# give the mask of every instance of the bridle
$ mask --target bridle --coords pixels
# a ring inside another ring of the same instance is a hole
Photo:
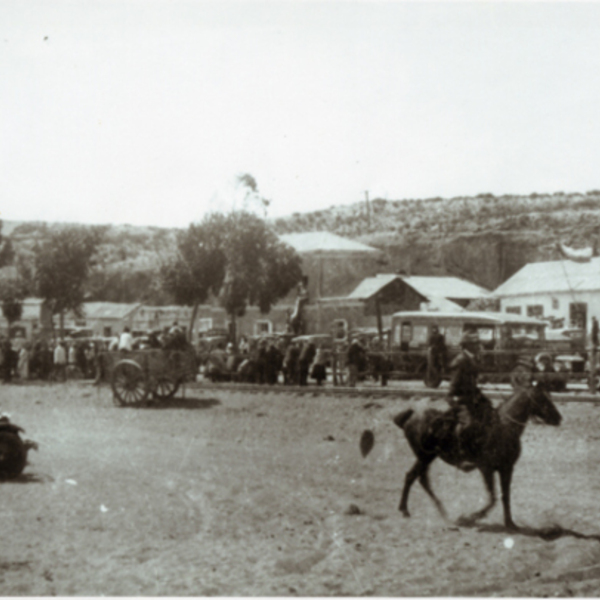
[[[509,421],[525,428],[529,415],[525,421],[526,422],[521,422],[513,418],[509,414],[505,413],[503,416]],[[522,390],[526,392],[533,405],[537,405],[537,401],[535,396],[532,390]],[[511,397],[507,398],[508,399]]]

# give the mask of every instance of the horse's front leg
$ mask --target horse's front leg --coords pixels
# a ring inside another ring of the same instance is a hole
[[[479,468],[481,473],[488,493],[488,503],[480,510],[470,515],[460,517],[458,521],[458,525],[468,525],[472,524],[486,516],[494,506],[496,502],[496,498],[494,480],[494,469],[487,467],[485,468]]]
[[[447,518],[447,514],[445,509],[442,503],[435,494],[431,488],[428,475],[428,470],[430,465],[432,461],[430,460],[425,464],[424,468],[419,477],[419,480],[422,486],[430,497],[434,502],[438,510],[442,516],[446,520]]]
[[[410,517],[410,514],[408,510],[408,498],[411,487],[416,480],[418,478],[422,477],[423,473],[426,473],[428,467],[431,461],[427,462],[418,457],[417,461],[410,470],[406,473],[404,486],[402,492],[401,501],[399,506],[399,510],[403,515],[405,517]]]
[[[507,529],[516,530],[518,528],[512,519],[510,500],[510,490],[514,464],[500,469],[500,478],[501,486],[505,525]]]

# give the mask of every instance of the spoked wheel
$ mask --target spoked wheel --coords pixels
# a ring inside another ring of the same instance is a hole
[[[26,463],[27,453],[20,437],[16,434],[4,431],[0,432],[0,479],[9,479],[17,477],[23,470]]]
[[[113,398],[118,405],[125,406],[137,406],[143,404],[147,397],[149,391],[145,375],[141,367],[135,362],[131,360],[122,360],[115,366],[112,377],[112,382]]]
[[[174,379],[167,377],[160,377],[157,382],[153,394],[157,400],[162,401],[170,399],[174,396],[177,391],[179,387],[179,380]]]

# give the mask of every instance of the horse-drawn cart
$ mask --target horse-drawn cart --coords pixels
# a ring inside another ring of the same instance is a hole
[[[122,406],[139,406],[154,401],[164,401],[172,398],[183,383],[196,380],[198,370],[197,357],[192,347],[182,350],[147,349],[124,353],[120,352],[106,352],[103,356],[103,379],[110,382],[115,403]]]

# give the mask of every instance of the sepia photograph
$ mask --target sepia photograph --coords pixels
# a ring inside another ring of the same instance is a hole
[[[0,596],[5,597],[599,597],[600,588],[600,2],[293,0],[0,0],[0,532]]]

